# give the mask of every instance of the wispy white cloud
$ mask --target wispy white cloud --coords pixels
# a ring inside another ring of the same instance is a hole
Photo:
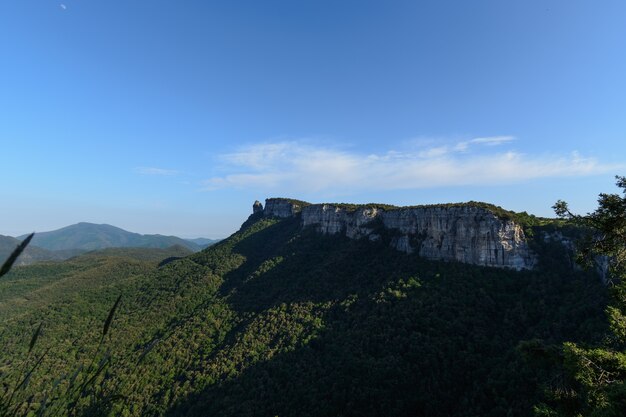
[[[66,10],[67,8],[68,7],[64,4],[62,3],[59,5],[62,10]]]
[[[481,137],[470,140],[470,143],[477,144],[482,144],[490,146],[494,146],[503,144],[515,140],[515,137],[511,136],[494,136],[490,137]]]
[[[479,145],[490,146],[496,146],[504,144],[515,140],[515,136],[492,136],[490,137],[480,137],[472,139],[467,141],[463,141],[459,142],[453,147],[454,151],[461,152],[467,151],[471,146]]]
[[[448,146],[436,146],[438,147],[434,147],[428,148],[419,152],[418,155],[421,158],[432,158],[444,156],[444,155],[448,154],[451,150]]]
[[[166,176],[171,176],[178,175],[179,171],[167,169],[158,168],[154,167],[137,167],[133,170],[137,173],[141,175],[145,175]]]
[[[485,186],[506,184],[541,178],[584,176],[614,171],[616,166],[603,164],[592,158],[587,158],[575,153],[560,155],[532,155],[511,151],[492,152],[470,151],[473,147],[501,145],[515,140],[510,135],[474,139],[447,146],[440,146],[412,151],[390,151],[380,154],[366,154],[304,144],[300,142],[283,142],[252,145],[222,156],[228,170],[228,174],[207,179],[204,183],[205,190],[228,188],[250,188],[267,191],[288,192],[305,190],[311,192],[344,193],[366,190],[414,189],[453,186]]]

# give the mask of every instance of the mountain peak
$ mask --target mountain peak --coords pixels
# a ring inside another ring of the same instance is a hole
[[[166,248],[175,245],[181,245],[193,251],[201,250],[201,245],[174,236],[152,235],[144,235],[127,231],[118,227],[107,224],[97,224],[86,222],[80,222],[56,230],[34,234],[32,244],[48,250],[85,250],[89,251],[113,247],[134,247],[157,248]],[[17,239],[22,239],[26,236],[21,236]]]

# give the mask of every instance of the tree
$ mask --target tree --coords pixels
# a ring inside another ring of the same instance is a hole
[[[616,183],[624,195],[600,193],[598,200],[598,207],[594,212],[583,215],[572,214],[566,202],[559,200],[553,207],[557,215],[582,227],[587,231],[585,237],[578,242],[578,260],[583,266],[608,265],[607,284],[610,288],[611,298],[607,311],[611,334],[607,336],[601,346],[590,348],[578,346],[574,343],[565,343],[563,347],[563,363],[568,382],[564,388],[552,391],[553,407],[543,404],[535,409],[538,415],[549,416],[563,415],[568,416],[588,416],[593,417],[626,416],[626,177],[616,176]]]

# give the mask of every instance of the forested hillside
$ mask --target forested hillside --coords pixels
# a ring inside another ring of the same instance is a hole
[[[35,354],[49,350],[20,399],[23,411],[74,415],[177,416],[530,416],[546,389],[558,384],[561,371],[554,364],[554,347],[567,340],[584,344],[602,339],[607,325],[603,312],[607,291],[596,274],[575,269],[570,252],[557,241],[544,240],[539,226],[535,228],[533,247],[540,257],[535,270],[517,271],[427,260],[392,249],[384,232],[379,241],[320,235],[310,228],[302,229],[298,218],[264,218],[260,213],[252,216],[234,236],[193,255],[166,263],[112,254],[92,254],[61,263],[16,268],[0,282],[1,379],[11,386],[27,357],[32,334],[42,322],[44,328],[36,343]],[[72,382],[81,379],[93,360],[106,365],[81,396],[72,396]],[[122,298],[102,347],[98,347],[106,317],[119,294]]]
[[[85,251],[77,249],[61,250],[47,250],[30,244],[21,255],[17,261],[17,265],[27,265],[42,261],[63,260],[80,254]],[[20,242],[20,240],[13,237],[0,235],[0,260],[6,259]]]

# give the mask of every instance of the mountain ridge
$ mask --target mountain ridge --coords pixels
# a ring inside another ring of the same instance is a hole
[[[200,238],[187,238],[183,240],[185,240],[193,243],[198,245],[203,249],[220,241],[221,239]]]
[[[132,232],[107,224],[99,224],[84,222],[80,222],[55,230],[36,233],[31,243],[35,246],[48,250],[80,250],[87,251],[117,247],[166,248],[177,245],[185,247],[196,252],[206,247],[191,240],[184,239],[174,236],[168,236],[157,234],[141,234]],[[27,235],[17,236],[18,241],[24,239]]]
[[[344,235],[352,239],[366,238],[372,241],[380,240],[383,234],[393,234],[390,245],[398,250],[407,253],[416,252],[427,259],[457,261],[478,265],[517,269],[532,269],[536,262],[536,255],[529,246],[524,227],[533,224],[546,223],[550,219],[542,219],[523,213],[516,213],[491,204],[476,202],[399,207],[383,204],[358,204],[332,203],[312,204],[303,201],[285,198],[267,198],[264,206],[257,200],[253,205],[253,214],[278,218],[299,217],[302,227],[312,226],[321,234]]]

